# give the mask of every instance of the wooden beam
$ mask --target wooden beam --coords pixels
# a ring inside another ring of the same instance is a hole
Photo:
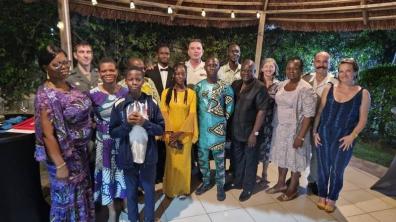
[[[94,7],[96,7],[121,11],[150,15],[160,16],[165,17],[169,17],[169,15],[165,11],[163,12],[146,10],[142,9],[133,9],[133,10],[128,7],[118,6],[110,4],[99,3]],[[256,16],[252,17],[237,17],[233,19],[228,16],[226,17],[205,17],[204,20],[208,20],[217,21],[217,20],[222,21],[236,22],[247,21],[257,20]],[[197,16],[181,14],[177,14],[177,17],[189,19],[203,20],[203,16]],[[72,0],[73,3],[81,5],[85,5],[93,7],[91,3],[83,0]]]
[[[261,2],[248,2],[238,1],[234,2],[228,1],[221,1],[209,0],[211,1],[205,0],[184,0],[184,2],[189,3],[199,4],[214,5],[219,5],[236,6],[261,6],[264,4]]]
[[[234,13],[251,14],[256,14],[257,10],[252,10],[232,9],[219,9],[215,8],[199,7],[188,6],[176,5],[167,4],[149,1],[141,0],[134,0],[135,5],[138,7],[139,5],[142,6],[152,7],[159,8],[166,10],[169,6],[171,6],[173,10],[182,10],[194,12],[201,12],[203,8],[206,12],[226,13],[229,14],[232,10]],[[107,2],[111,2],[124,3],[129,5],[130,1],[131,0],[111,0]]]
[[[266,15],[265,13],[261,13],[260,19],[259,22],[257,37],[256,48],[255,57],[256,73],[259,73],[260,64],[262,51],[264,38],[265,29]],[[264,1],[263,11],[265,12],[267,8],[268,4],[268,0],[264,0]]]
[[[173,21],[177,13],[177,9],[176,8],[174,12],[171,16],[171,21]],[[183,2],[183,0],[178,0],[176,4],[178,6],[180,6]]]
[[[357,3],[361,1],[362,0],[329,0],[325,1],[313,1],[295,2],[291,2],[283,3],[273,2],[269,3],[269,6],[272,7],[288,7],[293,6],[291,7],[298,6],[307,6],[326,5],[333,4],[352,3]]]
[[[273,21],[284,22],[288,22],[315,23],[334,23],[353,22],[361,22],[364,20],[361,16],[357,18],[346,18],[326,19],[309,19],[289,18],[269,18],[266,20],[273,22]],[[371,16],[369,17],[369,21],[375,21],[392,20],[396,19],[396,15],[391,15],[387,16]]]
[[[320,12],[328,12],[347,11],[359,9],[361,10],[366,9],[374,9],[381,8],[385,9],[392,8],[396,6],[396,2],[388,2],[386,3],[369,4],[365,5],[348,6],[336,7],[317,8],[307,9],[298,9],[278,10],[267,10],[266,13],[269,14],[310,14]]]
[[[58,0],[58,14],[60,22],[64,24],[60,27],[58,27],[60,32],[61,48],[67,53],[69,61],[73,61],[72,56],[72,49],[71,38],[70,23],[69,2],[68,0]]]
[[[363,23],[366,27],[368,24],[368,14],[367,9],[362,9]],[[367,0],[361,0],[361,5],[363,6],[367,5]]]

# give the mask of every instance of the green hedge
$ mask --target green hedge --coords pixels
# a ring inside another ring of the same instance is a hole
[[[359,81],[363,87],[367,88],[371,95],[371,111],[370,109],[368,124],[365,130],[365,134],[371,136],[375,136],[379,138],[387,140],[389,142],[396,142],[396,120],[391,112],[391,108],[396,106],[396,65],[381,65],[360,72]]]

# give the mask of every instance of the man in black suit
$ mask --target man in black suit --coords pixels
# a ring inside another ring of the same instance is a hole
[[[172,84],[173,72],[172,68],[169,68],[170,48],[166,45],[160,45],[157,49],[157,55],[158,63],[150,70],[146,70],[146,77],[150,78],[154,83],[160,96],[162,95],[162,91],[167,88],[171,87]],[[156,183],[162,182],[163,177],[164,173],[166,153],[165,143],[161,140],[157,140],[158,152],[157,172],[156,179]]]
[[[163,90],[170,87],[172,83],[173,74],[173,70],[169,67],[168,66],[170,55],[170,50],[168,46],[166,45],[160,45],[157,49],[157,53],[158,63],[152,68],[154,69],[148,70],[146,72],[146,77],[152,79],[157,89],[160,96],[161,96]]]

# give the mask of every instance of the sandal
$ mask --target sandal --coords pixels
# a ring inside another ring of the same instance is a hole
[[[318,201],[316,204],[319,209],[321,210],[325,210],[326,206],[326,203],[324,202]]]
[[[282,194],[278,197],[277,198],[278,200],[282,202],[287,201],[293,200],[294,199],[298,196],[298,192],[293,193],[292,195],[288,196],[286,194]]]
[[[330,205],[326,204],[324,210],[326,211],[324,212],[330,213],[334,212],[336,210],[336,206],[334,205]]]
[[[265,191],[267,194],[273,194],[286,191],[287,190],[287,186],[286,185],[280,188],[276,188],[276,185],[270,188]]]

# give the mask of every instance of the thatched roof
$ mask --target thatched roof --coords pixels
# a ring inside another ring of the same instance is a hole
[[[365,29],[396,29],[396,1],[386,0],[244,0],[240,1],[236,0],[213,0],[209,1],[199,0],[105,0],[95,0],[99,4],[93,5],[92,0],[70,0],[70,10],[86,16],[93,16],[110,19],[118,19],[134,21],[152,22],[167,25],[176,25],[185,26],[189,25],[201,27],[215,27],[224,28],[254,26],[259,24],[259,20],[256,14],[266,15],[266,24],[281,28],[286,30],[305,31],[353,31]],[[167,14],[168,7],[172,8],[173,14]],[[134,2],[135,8],[130,9],[130,2]],[[201,14],[204,9],[206,15],[204,18]],[[235,15],[235,18],[231,18],[232,11]]]

